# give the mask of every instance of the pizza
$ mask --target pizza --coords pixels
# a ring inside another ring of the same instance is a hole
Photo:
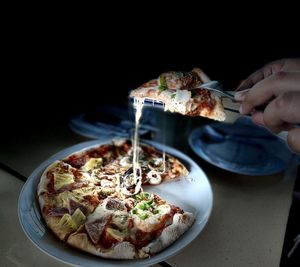
[[[140,259],[154,255],[170,245],[191,227],[196,217],[190,212],[184,211],[179,207],[173,205],[157,194],[145,192],[146,185],[157,185],[170,181],[174,181],[188,175],[188,171],[184,164],[172,155],[166,154],[147,144],[139,144],[139,168],[134,176],[133,172],[133,147],[130,140],[116,139],[111,142],[82,150],[54,162],[43,172],[38,185],[37,194],[42,215],[47,225],[58,238],[69,245],[80,250],[105,258],[124,259]],[[135,176],[139,177],[140,183],[133,182]]]
[[[177,112],[178,113],[189,116],[201,116],[220,121],[224,121],[226,116],[224,110],[221,99],[218,95],[208,90],[198,87],[202,84],[210,81],[209,77],[199,68],[194,68],[191,72],[172,71],[163,73],[157,78],[145,83],[141,86],[131,91],[129,96],[131,97],[143,100],[145,99],[163,103],[165,111]]]

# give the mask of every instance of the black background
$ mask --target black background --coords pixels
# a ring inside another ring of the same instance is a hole
[[[228,90],[234,90],[241,81],[254,71],[270,61],[282,58],[299,56],[299,30],[295,22],[289,21],[285,24],[275,16],[269,20],[255,24],[256,17],[251,17],[245,25],[237,18],[228,23],[224,20],[214,21],[210,18],[194,17],[193,21],[168,19],[154,16],[150,21],[148,15],[131,16],[124,11],[123,17],[103,17],[104,9],[101,14],[91,16],[91,18],[81,17],[81,13],[73,14],[72,19],[59,20],[56,16],[47,17],[46,23],[42,13],[33,19],[29,17],[23,20],[9,21],[4,40],[3,83],[1,91],[1,119],[3,127],[1,134],[9,134],[17,128],[23,127],[30,128],[39,124],[47,124],[65,121],[70,117],[95,108],[105,103],[127,102],[128,92],[148,80],[156,77],[162,72],[172,70],[190,70],[195,67],[200,67],[213,79],[219,80]]]

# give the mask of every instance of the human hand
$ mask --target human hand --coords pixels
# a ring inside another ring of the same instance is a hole
[[[248,77],[239,87],[238,90],[243,90],[236,93],[235,98],[238,102],[241,102],[240,111],[243,114],[252,114],[252,118],[255,123],[265,126],[272,132],[277,133],[284,130],[288,131],[288,135],[287,139],[289,147],[296,152],[300,153],[300,128],[295,127],[295,125],[300,123],[300,59],[282,59],[268,64]],[[263,112],[254,110],[257,107],[262,106],[266,106]]]
[[[271,62],[267,64],[262,68],[258,70],[252,74],[245,80],[241,83],[237,89],[237,91],[248,89],[254,86],[255,84],[264,79],[279,72],[289,72],[300,71],[300,58],[295,58],[293,59],[282,59]]]

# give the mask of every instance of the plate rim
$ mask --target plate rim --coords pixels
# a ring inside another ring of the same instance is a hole
[[[83,255],[90,258],[95,257],[94,261],[98,263],[104,262],[109,266],[120,266],[124,265],[141,266],[146,266],[158,263],[159,262],[164,261],[178,253],[190,244],[204,229],[211,215],[213,204],[213,192],[208,177],[201,167],[192,159],[187,155],[180,151],[172,147],[153,141],[141,139],[140,143],[145,143],[153,146],[159,149],[165,148],[166,152],[186,161],[194,168],[201,173],[201,179],[204,179],[208,196],[209,206],[205,212],[205,216],[200,223],[198,229],[193,233],[190,231],[196,227],[197,223],[194,223],[190,229],[180,237],[182,239],[185,235],[185,237],[180,246],[175,248],[173,246],[179,239],[159,253],[149,258],[128,260],[109,259],[100,257],[70,248],[73,252],[73,249],[81,258],[80,253],[85,253]],[[45,249],[39,245],[26,227],[23,219],[22,202],[26,196],[24,195],[30,186],[33,186],[35,181],[41,176],[36,176],[40,173],[49,165],[56,160],[81,150],[90,148],[91,147],[111,142],[114,138],[110,136],[105,136],[101,139],[82,142],[66,148],[59,151],[45,160],[34,169],[23,186],[19,195],[18,204],[18,214],[19,222],[23,231],[27,237],[37,248],[45,253],[49,256],[59,261],[76,266],[87,266],[74,263],[56,255],[52,252]],[[42,218],[41,222],[48,232],[52,233],[50,229],[47,227]],[[64,243],[57,238],[57,242]],[[32,192],[37,191],[33,187]],[[40,211],[38,211],[40,216],[41,216]]]

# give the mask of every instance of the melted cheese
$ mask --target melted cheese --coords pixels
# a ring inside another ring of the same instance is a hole
[[[89,215],[87,219],[87,222],[91,222],[104,217],[108,215],[114,213],[110,210],[106,209],[105,204],[106,206],[106,204],[105,200],[103,204],[102,202],[102,204],[97,206],[97,207],[94,211],[94,212]]]
[[[165,108],[165,110],[168,110],[172,112],[178,112],[184,114],[186,114],[187,110],[187,104],[191,98],[191,92],[187,90],[177,90],[176,93],[174,92],[172,97],[171,98],[172,100],[168,103],[166,103]]]
[[[148,210],[143,210],[137,209],[137,213],[136,214],[132,214],[132,219],[133,217],[135,227],[136,227],[141,230],[146,232],[150,232],[157,228],[157,227],[161,222],[161,217],[166,214],[170,214],[171,208],[168,204],[164,204],[157,207],[156,208],[156,214]],[[147,215],[145,216],[146,218],[145,219],[141,218],[141,215],[145,215],[143,214]]]
[[[115,211],[112,217],[112,223],[119,229],[124,230],[128,229],[129,222],[128,219],[128,213],[123,211]]]
[[[144,103],[144,100],[142,99],[135,98],[134,101],[134,105],[136,109],[135,120],[135,127],[133,143],[133,171],[135,182],[138,180],[137,173],[138,169],[140,169],[139,162],[139,154],[138,147],[139,143],[138,132],[140,119],[142,115],[142,111]],[[141,172],[140,175],[141,177]]]

